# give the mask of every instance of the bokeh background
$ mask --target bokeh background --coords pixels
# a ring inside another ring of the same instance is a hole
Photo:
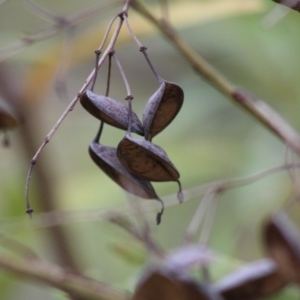
[[[52,37],[22,48],[17,43],[32,33],[39,32],[51,24],[43,14],[16,0],[9,0],[0,6],[0,56],[1,102],[7,101],[25,117],[18,127],[9,131],[10,147],[0,147],[0,229],[2,233],[25,244],[46,260],[61,263],[59,243],[55,236],[55,224],[61,224],[72,259],[85,275],[131,290],[146,260],[145,248],[120,228],[106,221],[103,213],[119,209],[130,209],[129,197],[94,165],[86,151],[98,128],[98,121],[90,115],[78,104],[65,120],[42,153],[34,170],[30,187],[30,200],[35,212],[31,222],[25,214],[24,194],[26,177],[31,158],[69,103],[79,90],[94,66],[94,51],[99,45],[109,21],[122,7],[122,1],[115,1],[116,6],[107,10],[103,9],[79,23],[70,35],[61,29]],[[184,104],[177,118],[153,141],[165,150],[180,172],[183,189],[187,190],[212,181],[242,177],[286,162],[286,148],[276,137],[240,108],[234,105],[195,73],[185,60],[155,28],[134,11],[130,9],[129,20],[134,31],[148,50],[148,54],[162,77],[181,86],[185,94]],[[174,26],[183,37],[214,66],[234,82],[249,89],[267,102],[294,126],[296,130],[300,130],[299,113],[300,108],[299,95],[300,45],[299,30],[300,22],[299,13],[291,11],[280,20],[278,16],[286,11],[269,0],[220,0],[176,1],[169,1],[169,15]],[[215,280],[244,263],[264,256],[261,240],[261,227],[267,216],[278,210],[291,198],[291,178],[283,170],[249,185],[228,191],[220,199],[209,245],[220,253],[220,262],[212,267]],[[161,225],[155,226],[155,214],[160,208],[159,204],[148,205],[149,201],[137,199],[149,220],[154,238],[164,249],[171,250],[181,245],[185,232],[203,195],[187,199],[182,205],[176,204],[177,183],[153,183],[157,192],[163,198],[167,196],[165,213]],[[134,109],[140,118],[146,102],[159,86],[127,30],[123,27],[115,49],[129,80],[134,98]],[[0,269],[0,299],[65,299],[65,295],[49,287],[20,279]],[[68,16],[94,5],[99,1],[83,0],[48,1],[44,0],[35,2],[57,15]],[[113,64],[110,96],[121,101],[127,94],[117,68]],[[116,146],[125,132],[106,126],[101,140],[105,145]],[[95,91],[105,94],[106,68],[105,64],[100,71]],[[272,299],[297,299],[298,294],[296,288],[287,290]],[[154,13],[161,14],[157,1],[145,1]],[[14,251],[3,242],[0,249],[11,256]],[[49,216],[44,214],[49,207],[56,211]],[[70,64],[65,72],[59,72],[64,65]],[[6,45],[16,45],[16,53],[10,48]],[[295,219],[297,223],[297,209],[295,209]]]

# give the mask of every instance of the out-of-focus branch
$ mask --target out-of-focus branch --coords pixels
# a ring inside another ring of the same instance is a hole
[[[300,137],[296,131],[272,108],[268,104],[244,89],[237,87],[222,74],[213,67],[186,41],[182,38],[166,20],[161,20],[158,18],[138,0],[132,0],[131,3],[132,7],[157,27],[164,36],[169,39],[176,49],[182,54],[195,70],[200,75],[206,79],[210,84],[237,104],[247,111],[257,120],[274,133],[285,143],[299,155],[300,155]]]
[[[36,280],[45,283],[72,295],[76,295],[76,299],[95,300],[124,300],[129,299],[129,295],[124,292],[114,289],[106,284],[97,282],[91,279],[69,272],[63,268],[48,262],[36,259],[18,260],[2,254],[0,254],[0,268],[28,280]]]
[[[20,51],[32,45],[40,42],[50,38],[57,34],[62,28],[73,28],[78,25],[78,23],[84,20],[89,18],[96,13],[103,14],[109,9],[113,8],[119,5],[119,0],[115,0],[107,4],[103,5],[103,3],[98,4],[87,8],[70,16],[66,17],[62,17],[56,16],[53,21],[53,23],[47,26],[35,33],[30,34],[5,46],[0,49],[0,62],[14,55]],[[2,4],[0,1],[0,5]]]

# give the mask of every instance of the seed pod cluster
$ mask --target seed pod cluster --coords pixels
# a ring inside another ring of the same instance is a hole
[[[80,98],[80,102],[85,109],[92,115],[101,121],[101,127],[97,135],[89,147],[89,152],[92,159],[102,170],[105,173],[123,189],[132,194],[147,199],[156,199],[162,203],[162,210],[157,216],[157,223],[160,223],[162,213],[164,208],[162,200],[158,197],[150,181],[160,182],[173,181],[177,182],[179,186],[178,198],[181,203],[183,196],[179,179],[180,174],[163,149],[151,142],[152,138],[158,134],[171,123],[178,113],[183,103],[184,96],[183,91],[178,85],[166,81],[162,81],[158,90],[150,98],[145,107],[143,115],[143,124],[139,119],[135,113],[131,110],[131,99],[128,99],[129,107],[109,97],[96,94],[90,89],[83,93]],[[99,141],[104,122],[117,128],[127,131],[125,135],[116,148],[101,145]],[[131,132],[145,137],[145,141],[131,136]]]
[[[245,265],[241,268],[223,278],[218,282],[214,284],[214,288],[223,296],[225,300],[236,300],[243,299],[250,300],[259,299],[273,295],[281,290],[286,286],[293,284],[300,285],[300,237],[299,232],[289,219],[286,213],[281,212],[269,218],[263,227],[263,243],[268,257]]]

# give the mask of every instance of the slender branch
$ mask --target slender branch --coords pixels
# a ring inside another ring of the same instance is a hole
[[[122,215],[120,215],[115,213],[113,214],[108,215],[108,220],[113,223],[117,225],[118,225],[125,230],[135,238],[143,243],[151,253],[156,255],[159,257],[163,257],[163,250],[159,248],[157,244],[153,241],[148,231],[140,233],[130,220]]]
[[[170,21],[169,20],[169,13],[168,0],[159,0],[161,8],[162,16],[162,20],[166,22]]]
[[[243,177],[206,183],[184,191],[185,197],[185,201],[188,201],[205,194],[216,191],[225,192],[228,190],[241,187],[255,182],[266,177],[281,171],[288,170],[286,169],[300,168],[300,163],[295,164],[282,165],[271,168]],[[32,223],[34,227],[41,228],[46,228],[55,226],[61,224],[67,224],[77,222],[87,222],[102,221],[106,219],[109,212],[107,209],[94,210],[89,210],[77,212],[72,211],[66,212],[59,212],[55,211],[47,213],[40,213],[36,214],[35,219]],[[173,199],[175,199],[177,194],[171,194],[162,198],[166,207],[178,205],[178,201]],[[157,208],[153,202],[148,202],[144,204],[147,206],[147,212],[155,211]],[[115,208],[114,211],[119,211],[119,212],[133,215],[136,213],[131,209],[127,210],[123,208]],[[1,225],[4,226],[6,224],[12,228],[20,226],[20,222],[10,221]]]
[[[72,53],[73,55],[74,33],[74,27],[70,26],[66,27],[65,34],[65,36],[62,47],[60,63],[56,73],[57,73],[55,80],[55,89],[60,99],[67,99],[68,95],[65,81],[68,74],[71,63]]]
[[[5,46],[0,49],[0,62],[10,57],[31,45],[47,39],[57,34],[62,27],[62,23],[56,23],[49,25],[37,32],[27,36],[19,40],[13,42]],[[119,0],[115,0],[110,2],[109,4],[103,5],[103,3],[98,4],[81,11],[64,19],[65,20],[64,25],[68,25],[69,27],[73,27],[89,17],[93,14],[101,12],[102,13],[106,12],[107,10],[119,5]]]
[[[107,74],[107,78],[106,89],[105,96],[107,97],[109,94],[110,90],[111,74],[111,62],[113,53],[112,51],[109,55],[108,67]]]
[[[72,295],[76,295],[79,299],[100,300],[129,300],[129,295],[124,292],[119,291],[106,284],[97,282],[81,275],[71,273],[68,271],[58,266],[42,260],[35,259],[19,260],[0,254],[0,268],[12,273],[26,280],[33,280],[45,283]]]
[[[140,52],[142,52],[151,70],[157,79],[160,84],[161,84],[163,80],[154,67],[147,53],[147,47],[142,44],[132,30],[128,21],[127,16],[125,13],[123,16],[124,20],[129,32],[134,40],[137,44],[139,48]]]
[[[17,240],[8,235],[1,232],[0,235],[1,247],[9,249],[13,251],[22,257],[29,259],[38,259],[38,255],[30,248],[26,246]]]
[[[202,223],[206,213],[210,205],[215,193],[211,193],[209,190],[204,196],[201,201],[186,231],[184,235],[184,239],[185,243],[190,243],[192,239],[193,239],[200,227]]]
[[[116,63],[121,75],[126,88],[127,95],[126,99],[131,98],[132,101],[133,97],[131,91],[130,86],[125,73],[119,60],[115,53],[113,53],[113,58],[115,59]]]
[[[157,27],[163,35],[171,41],[178,51],[182,54],[195,70],[200,75],[205,78],[208,82],[222,93],[231,99],[237,104],[250,113],[253,117],[272,131],[285,143],[295,151],[299,156],[300,152],[300,137],[296,131],[275,111],[271,107],[261,100],[244,89],[238,88],[223,75],[215,69],[188,43],[179,35],[177,33],[168,22],[160,20],[143,5],[140,0],[131,0],[131,6]]]
[[[59,18],[56,14],[41,6],[30,0],[27,0],[23,1],[23,4],[27,5],[29,9],[33,12],[39,17],[44,19],[50,22],[57,22]]]
[[[31,178],[33,169],[35,165],[40,154],[49,141],[70,111],[72,111],[77,102],[82,94],[87,88],[91,82],[94,77],[96,71],[96,67],[88,77],[86,81],[75,97],[68,106],[59,119],[55,125],[51,130],[46,137],[44,141],[32,159],[30,167],[28,173],[26,183],[25,193],[26,205],[26,211],[31,218],[33,211],[29,203],[29,185]],[[123,23],[123,18],[119,18],[119,21],[110,42],[98,63],[98,68],[101,66],[106,58],[113,49]],[[123,10],[128,8],[128,3],[125,3]]]

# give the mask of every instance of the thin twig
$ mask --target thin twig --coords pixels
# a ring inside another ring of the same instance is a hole
[[[137,44],[139,48],[140,52],[142,52],[147,62],[151,69],[151,70],[157,79],[160,84],[164,81],[163,80],[154,67],[147,53],[147,47],[144,46],[139,40],[132,30],[128,21],[127,16],[125,13],[123,16],[124,20],[129,32],[134,40]]]
[[[32,249],[21,243],[18,240],[14,239],[10,236],[1,232],[0,235],[1,247],[7,248],[13,251],[17,254],[24,258],[29,259],[36,259],[39,257],[38,256]]]
[[[185,191],[185,202],[206,194],[209,192],[218,191],[226,192],[228,190],[241,187],[253,183],[270,175],[277,174],[277,172],[286,170],[290,168],[300,168],[300,163],[295,164],[282,165],[264,170],[247,176],[228,180],[222,180],[203,184]],[[77,222],[87,222],[100,221],[104,220],[109,212],[103,209],[97,210],[96,209],[78,212],[60,212],[40,213],[36,215],[35,221],[33,221],[33,226],[40,228],[52,227],[61,224],[67,224]],[[176,194],[171,194],[162,198],[166,207],[178,205],[178,201],[176,200]],[[156,205],[151,202],[144,203],[147,207],[147,212],[155,211],[157,209]],[[115,210],[133,215],[135,212],[131,210],[127,210],[123,208],[116,208]],[[7,222],[6,222],[1,224],[4,226]],[[17,227],[18,222],[16,222]]]
[[[117,56],[114,51],[113,56],[113,57],[115,60],[121,75],[126,88],[127,96],[125,99],[131,98],[132,100],[133,98],[131,91],[130,86],[125,73],[123,68]]]
[[[206,213],[200,237],[199,236],[199,241],[198,243],[202,245],[208,246],[209,240],[214,222],[215,215],[217,208],[218,204],[218,200],[217,197],[221,194],[219,193],[215,191],[215,192],[211,194],[211,196],[209,200],[209,206]]]
[[[132,123],[132,101],[134,97],[132,96],[129,83],[128,82],[127,78],[123,69],[120,62],[115,53],[114,52],[113,56],[115,60],[122,77],[124,83],[126,88],[127,93],[127,97],[124,99],[128,101],[128,108],[129,106],[128,115],[128,126],[127,133],[130,137],[131,133]]]
[[[77,102],[82,94],[87,88],[95,75],[96,69],[94,69],[88,77],[86,81],[75,97],[68,106],[59,119],[55,125],[51,130],[46,137],[44,141],[32,159],[30,167],[28,173],[26,183],[25,193],[26,205],[26,211],[30,218],[32,217],[33,210],[30,206],[29,201],[29,185],[33,169],[41,152],[50,140],[58,128],[70,111],[72,111]],[[123,23],[123,18],[119,18],[119,22],[110,41],[110,42],[105,51],[98,64],[98,70],[106,58],[113,49]],[[122,11],[123,12],[128,10],[129,4],[126,2]]]
[[[159,0],[161,8],[162,16],[162,20],[166,22],[169,22],[169,13],[168,4],[168,0]]]
[[[74,40],[74,28],[71,26],[66,28],[66,31],[64,40],[62,48],[62,52],[60,62],[55,80],[55,89],[60,99],[67,99],[68,95],[65,82],[70,66],[70,64],[72,56]]]
[[[105,96],[107,97],[109,94],[110,90],[111,74],[111,60],[113,54],[112,51],[109,55],[108,66],[107,80],[106,89]]]
[[[184,239],[185,243],[190,243],[196,234],[200,227],[204,219],[206,213],[211,203],[212,197],[214,197],[214,191],[212,194],[209,190],[204,196],[201,201],[196,211],[193,216],[187,229],[184,235]]]
[[[56,23],[49,25],[42,29],[37,32],[27,36],[17,41],[12,42],[12,43],[7,45],[0,49],[0,62],[12,56],[31,45],[35,44],[56,35],[61,28],[63,24],[58,25],[57,21]],[[116,0],[106,5],[101,4],[95,5],[91,7],[80,12],[65,18],[65,24],[69,24],[67,25],[73,27],[84,20],[89,17],[93,14],[101,12],[102,13],[118,5],[120,0]]]
[[[56,15],[56,14],[41,6],[37,4],[31,0],[26,0],[22,3],[29,7],[31,12],[34,12],[39,18],[43,17],[44,20],[51,22],[57,23],[59,19],[61,19],[63,18]]]
[[[149,234],[149,231],[145,236],[145,233],[143,229],[141,234],[138,230],[130,220],[122,215],[114,213],[115,214],[108,215],[108,220],[113,223],[118,225],[129,233],[135,238],[143,243],[152,254],[154,254],[159,257],[163,257],[164,256],[164,252],[159,247],[151,238]]]

